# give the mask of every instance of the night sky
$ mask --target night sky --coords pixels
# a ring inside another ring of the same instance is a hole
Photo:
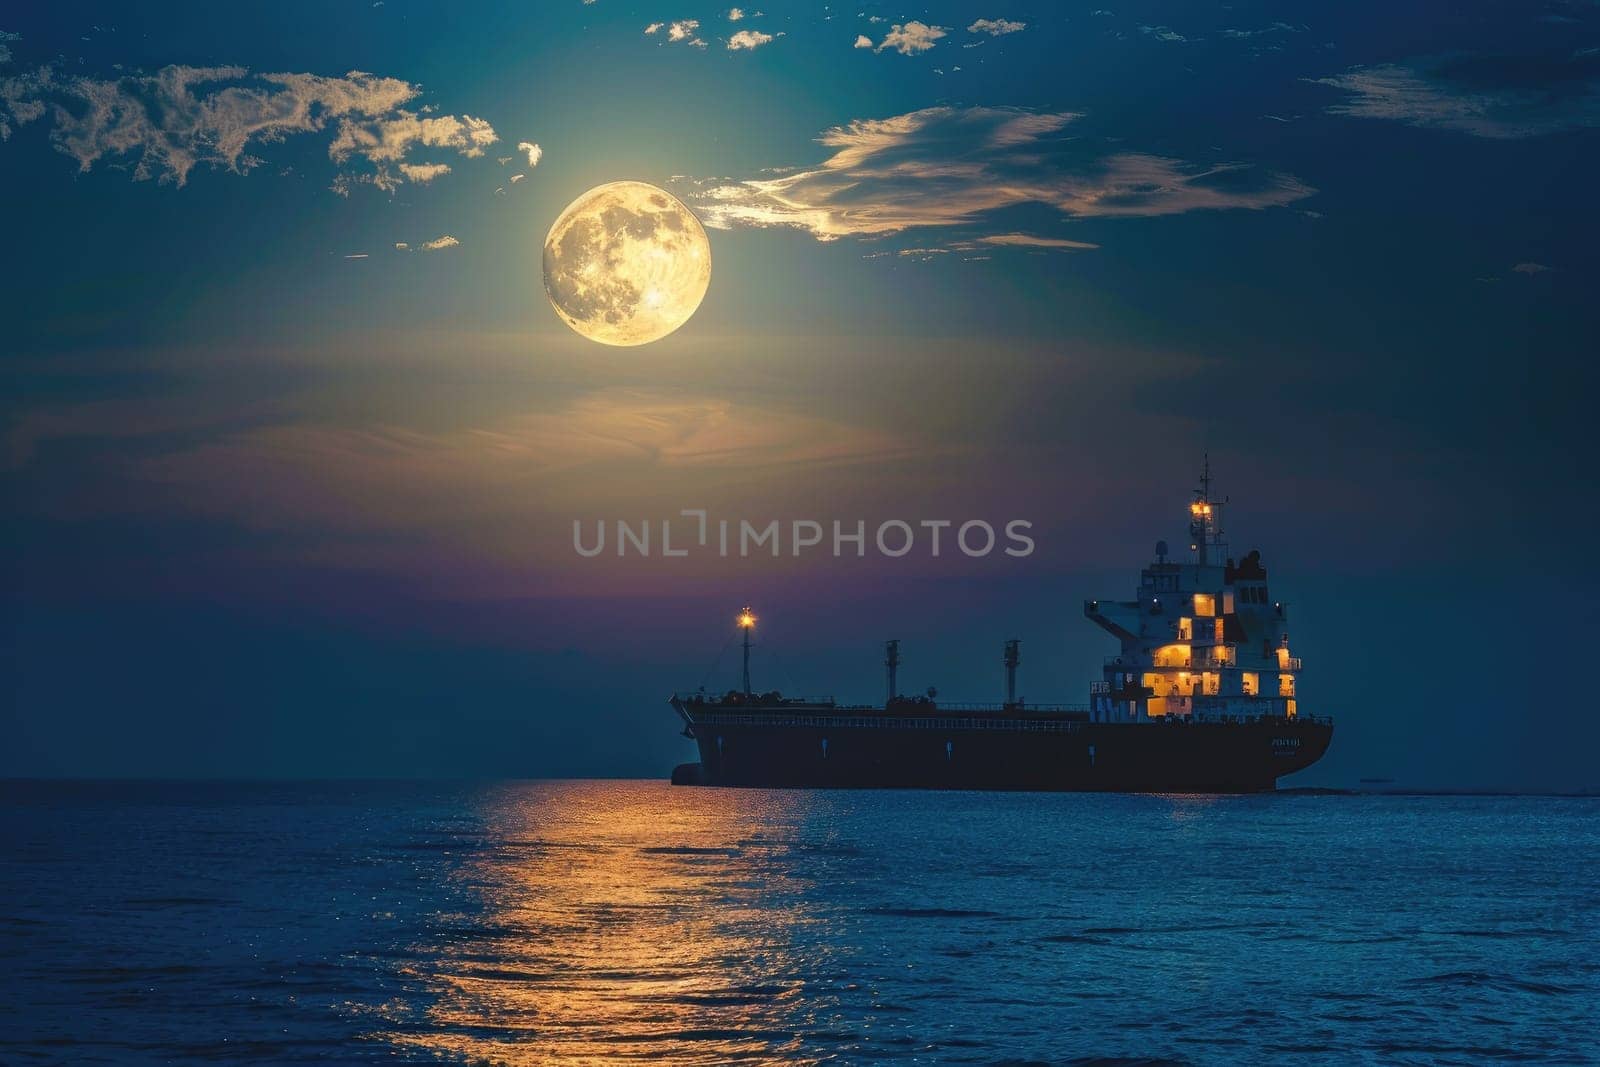
[[[1600,8],[1591,3],[1259,5],[660,6],[568,0],[493,12],[387,0],[372,5],[13,5],[0,20],[0,373],[4,373],[5,663],[0,774],[31,776],[661,776],[693,753],[665,699],[674,688],[734,684],[733,615],[747,601],[758,610],[757,687],[879,700],[882,639],[903,641],[902,683],[959,700],[999,700],[1003,640],[1022,638],[1021,693],[1035,701],[1081,702],[1114,643],[1081,617],[1086,598],[1129,599],[1157,539],[1182,542],[1185,507],[1208,451],[1237,555],[1259,547],[1291,619],[1303,711],[1337,718],[1330,754],[1289,784],[1558,789],[1600,788],[1596,753],[1593,421],[1600,137]],[[707,225],[714,263],[709,295],[683,329],[640,348],[604,348],[567,329],[543,295],[540,245],[557,213],[587,188],[622,178],[655,183],[678,194]],[[1038,547],[1031,557],[580,558],[572,521],[673,520],[686,507],[737,520],[1027,519]]]

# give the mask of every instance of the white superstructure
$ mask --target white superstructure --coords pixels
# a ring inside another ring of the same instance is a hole
[[[1128,722],[1175,716],[1198,721],[1292,719],[1297,716],[1296,686],[1301,664],[1290,652],[1286,604],[1273,599],[1259,551],[1252,551],[1237,562],[1228,556],[1222,525],[1225,502],[1212,499],[1208,462],[1189,508],[1190,563],[1172,562],[1165,541],[1157,544],[1155,561],[1144,569],[1134,601],[1086,601],[1084,615],[1120,639],[1121,653],[1106,660],[1103,680],[1091,686],[1091,719],[1098,722]]]

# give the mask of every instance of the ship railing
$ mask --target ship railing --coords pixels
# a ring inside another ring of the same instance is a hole
[[[1171,668],[1190,669],[1193,664],[1193,657],[1160,656],[1147,663],[1141,662],[1135,656],[1113,656],[1104,658],[1104,667],[1134,673],[1153,668]]]
[[[1218,669],[1238,666],[1237,654],[1231,652],[1226,656],[1209,655],[1184,657],[1170,656],[1158,656],[1145,663],[1132,656],[1106,657],[1103,666],[1134,673],[1149,669]],[[1295,666],[1281,669],[1298,669],[1298,660],[1292,660]]]
[[[704,712],[696,716],[696,725],[707,725],[824,728],[874,728],[878,729],[990,731],[1014,732],[1075,733],[1087,725],[1087,710],[1083,719],[1052,718],[988,715],[927,715],[911,716],[876,714],[840,714],[836,713],[796,716],[777,714],[753,714],[729,709]]]
[[[1301,670],[1302,660],[1298,657],[1285,657],[1278,660],[1278,670],[1296,671]]]
[[[746,700],[733,702],[726,705],[731,707],[776,708],[792,705],[836,705],[836,700],[832,695],[819,696],[811,695],[789,696],[781,696],[776,703],[764,702],[762,693],[754,693]],[[726,692],[713,693],[696,690],[692,691],[674,691],[673,699],[686,703],[692,703],[697,700],[708,706],[722,706]]]
[[[989,715],[886,715],[879,711],[837,708],[825,714],[787,715],[774,713],[778,708],[764,713],[730,710],[703,711],[694,717],[695,725],[706,725],[824,728],[866,728],[920,730],[955,730],[1019,732],[1075,733],[1091,725],[1085,708],[1081,712],[1083,718],[1054,718]],[[1225,716],[1196,718],[1192,715],[1168,715],[1156,721],[1182,725],[1195,721],[1218,725],[1278,722],[1294,725],[1333,725],[1332,717],[1302,714],[1292,717],[1265,714],[1256,716]]]
[[[951,702],[939,701],[934,710],[941,712],[992,712],[997,713],[1010,710],[1019,712],[1048,714],[1053,713],[1084,713],[1090,710],[1087,705],[1049,704],[1021,702],[1013,705],[977,702]]]

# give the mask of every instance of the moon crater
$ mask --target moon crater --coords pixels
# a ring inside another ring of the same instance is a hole
[[[598,342],[620,346],[642,345],[669,335],[693,315],[709,287],[711,264],[709,241],[699,221],[680,200],[663,190],[645,183],[625,181],[594,187],[571,203],[552,225],[543,248],[543,276],[547,294],[558,315],[576,332]]]

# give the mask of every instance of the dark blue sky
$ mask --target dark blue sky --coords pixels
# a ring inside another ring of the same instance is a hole
[[[1,261],[7,691],[0,773],[27,775],[656,775],[687,755],[664,696],[706,677],[738,605],[753,600],[765,618],[759,667],[785,688],[876,698],[880,639],[904,640],[910,679],[962,700],[996,696],[1002,639],[1023,638],[1025,694],[1079,701],[1107,649],[1079,602],[1127,595],[1156,538],[1173,539],[1203,450],[1233,498],[1234,547],[1260,547],[1294,613],[1304,709],[1339,718],[1335,747],[1304,779],[1337,786],[1375,775],[1423,786],[1597,787],[1584,669],[1597,634],[1587,540],[1597,518],[1590,468],[1600,108],[1600,12],[1591,4],[1277,7],[936,5],[925,9],[647,6],[577,1],[490,13],[388,0],[379,6],[50,5],[0,21],[0,189],[10,210]],[[672,188],[709,224],[712,289],[685,328],[643,349],[603,349],[562,326],[540,287],[540,242],[558,212],[587,187],[626,177]],[[688,506],[751,519],[1030,519],[1039,548],[1029,559],[583,561],[570,549],[572,519],[665,519]]]

